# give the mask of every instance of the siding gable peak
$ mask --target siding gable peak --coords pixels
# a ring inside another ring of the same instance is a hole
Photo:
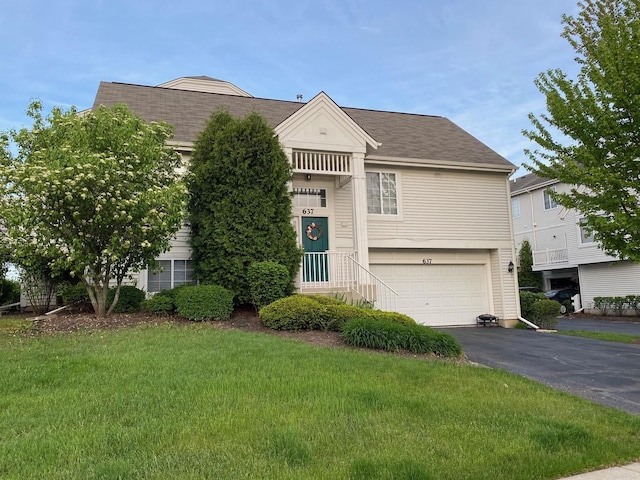
[[[321,92],[274,128],[281,142],[294,148],[317,150],[344,151],[366,153],[368,147],[376,150],[380,144],[372,137],[324,92]]]

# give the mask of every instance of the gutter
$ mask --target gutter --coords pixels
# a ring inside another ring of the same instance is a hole
[[[534,330],[538,330],[539,328],[538,326],[531,322],[520,316],[518,316],[518,320],[524,323],[528,326],[534,329]]]

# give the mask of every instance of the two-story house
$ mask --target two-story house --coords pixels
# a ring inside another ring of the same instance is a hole
[[[594,240],[594,236],[583,227],[583,219],[576,210],[567,209],[555,203],[548,192],[553,189],[559,192],[569,192],[571,187],[556,180],[548,180],[531,173],[511,181],[511,203],[515,245],[518,250],[524,238],[528,240],[533,252],[533,270],[542,272],[545,290],[579,285],[582,306],[588,311],[592,310],[594,296],[620,296],[640,294],[640,266],[632,262],[623,261],[605,254]]]
[[[480,313],[493,313],[507,324],[516,322],[519,312],[516,277],[509,267],[515,260],[509,197],[509,177],[515,169],[511,163],[444,117],[340,107],[323,91],[307,102],[255,98],[230,83],[206,77],[185,77],[156,86],[101,82],[93,106],[126,103],[131,110],[148,121],[164,120],[175,126],[174,146],[188,163],[196,137],[213,111],[224,109],[239,117],[255,111],[265,117],[275,131],[292,165],[293,223],[306,253],[297,283],[300,292],[349,290],[379,307],[408,314],[421,323],[431,325],[472,325]],[[151,292],[185,283],[193,277],[187,228],[175,238],[172,249],[161,256],[162,272],[141,271],[136,279],[137,286]]]

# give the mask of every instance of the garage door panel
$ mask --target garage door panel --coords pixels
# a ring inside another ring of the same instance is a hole
[[[373,272],[398,292],[398,311],[407,314],[420,323],[433,326],[474,324],[477,314],[489,312],[488,290],[486,276],[486,266],[478,263],[468,265],[372,265]]]

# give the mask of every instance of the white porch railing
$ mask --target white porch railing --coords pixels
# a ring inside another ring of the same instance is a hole
[[[533,252],[534,265],[537,266],[564,264],[569,262],[568,253],[567,247],[562,249],[550,249],[538,251]]]
[[[304,173],[316,173],[336,175],[352,175],[351,154],[324,152],[302,151],[293,150],[292,155],[293,171]]]
[[[396,311],[398,294],[389,286],[371,272],[357,262],[352,253],[327,251],[329,252],[310,252],[304,254],[298,280],[299,289],[303,292],[310,292],[314,290],[333,291],[339,292],[344,291],[348,292],[357,300],[361,300],[371,303],[378,309],[388,311]]]

